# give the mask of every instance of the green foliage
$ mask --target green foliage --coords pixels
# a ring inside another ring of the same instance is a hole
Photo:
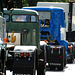
[[[36,6],[36,3],[39,2],[66,2],[71,1],[75,1],[75,0],[13,0],[13,7],[16,8],[20,7],[21,8],[20,6],[24,7],[31,6]],[[9,0],[3,0],[3,6],[6,7],[7,7],[7,1]]]
[[[29,0],[22,0],[23,7],[29,6],[28,1]]]
[[[66,0],[37,0],[40,2],[66,2]]]

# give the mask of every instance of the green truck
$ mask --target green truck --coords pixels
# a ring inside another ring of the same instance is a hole
[[[36,69],[37,71],[37,75],[45,75],[46,67],[46,54],[45,56],[46,52],[45,54],[46,50],[46,45],[44,41],[40,41],[39,32],[38,14],[36,11],[32,10],[31,10],[15,9],[11,11],[12,10],[6,10],[5,8],[4,12],[4,16],[6,19],[6,35],[8,40],[7,47],[7,56],[6,69],[12,71],[13,71],[13,75],[17,74],[21,74],[25,75],[23,74],[35,75]],[[40,48],[41,46],[42,48],[42,49]]]

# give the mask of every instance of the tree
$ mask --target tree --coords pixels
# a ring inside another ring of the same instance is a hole
[[[36,4],[38,0],[28,0],[29,7],[30,6],[36,6]]]
[[[3,12],[3,0],[1,0],[0,5],[0,12]]]
[[[14,5],[12,6],[15,8],[21,8],[27,6],[36,6],[37,2],[66,2],[71,1],[75,1],[75,0],[12,0]],[[7,4],[8,0],[3,0],[3,6],[6,7],[7,7]]]
[[[16,0],[17,8],[22,8],[22,0]]]

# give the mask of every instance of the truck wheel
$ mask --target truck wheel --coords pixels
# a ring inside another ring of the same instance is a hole
[[[52,66],[49,66],[50,70],[54,70],[56,69]]]
[[[33,70],[33,73],[32,71],[31,75],[35,75],[35,70]]]
[[[16,75],[18,74],[13,71],[13,74],[11,75]]]
[[[73,59],[71,59],[70,63],[73,63]]]
[[[74,56],[73,54],[71,61],[72,64],[74,60]]]
[[[37,70],[37,75],[45,75],[45,72],[46,70],[44,62],[40,62],[38,67]]]
[[[61,66],[57,68],[59,69],[57,70],[63,70],[63,66]]]
[[[66,66],[66,62],[67,62],[65,57],[64,64],[64,68]]]
[[[14,71],[13,70],[13,75],[15,75]]]

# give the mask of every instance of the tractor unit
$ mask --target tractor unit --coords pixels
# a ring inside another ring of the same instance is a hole
[[[36,69],[37,71],[37,75],[45,75],[46,65],[46,54],[45,56],[46,52],[45,54],[46,50],[46,45],[44,41],[40,41],[39,33],[39,29],[38,12],[34,11],[35,10],[19,9],[9,10],[4,9],[4,16],[6,19],[6,35],[8,40],[7,49],[7,59],[6,66],[7,68],[5,69],[12,71],[13,71],[13,75],[18,74],[26,75],[25,74],[31,75],[35,75]],[[42,47],[42,49],[39,48]]]
[[[72,52],[70,51],[71,53],[68,54],[68,57],[70,57],[69,59],[71,59],[71,58],[75,58],[75,4],[74,1],[69,1],[69,3],[63,3],[63,2],[39,2],[37,3],[37,6],[42,6],[42,7],[50,7],[53,6],[53,7],[60,7],[63,8],[64,10],[66,12],[64,13],[65,14],[65,23],[66,23],[66,39],[68,41],[68,46],[73,47],[73,48],[71,48],[71,50],[73,49],[73,51]],[[72,54],[72,56],[70,57],[70,54]],[[72,45],[72,46],[71,46]],[[70,49],[69,49],[70,50]],[[74,52],[74,53],[73,53]]]
[[[38,6],[40,7],[24,7],[21,9],[27,9],[36,10],[39,14],[39,20],[40,34],[40,42],[41,40],[46,42],[47,43],[46,54],[46,58],[48,65],[51,70],[53,70],[57,68],[59,70],[63,70],[64,66],[66,65],[67,55],[67,48],[66,33],[66,26],[65,22],[64,9],[63,8],[51,7],[44,7]]]

